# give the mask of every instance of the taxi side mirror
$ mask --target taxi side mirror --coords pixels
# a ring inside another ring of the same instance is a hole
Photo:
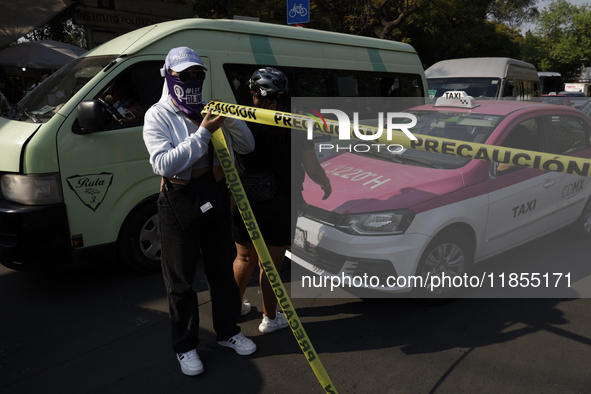
[[[82,102],[78,105],[77,114],[77,121],[78,125],[74,125],[73,130],[74,134],[85,134],[103,131],[105,130],[105,121],[100,102],[97,100],[87,100]]]

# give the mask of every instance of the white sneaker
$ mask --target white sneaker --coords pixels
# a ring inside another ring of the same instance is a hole
[[[287,320],[285,316],[282,312],[276,311],[276,318],[273,320],[269,319],[269,317],[263,314],[263,319],[261,324],[259,326],[259,331],[266,334],[271,333],[279,329],[285,328],[289,325]]]
[[[247,314],[251,311],[251,304],[246,301],[248,300],[243,300],[242,303],[242,307],[241,311],[240,316],[243,316]]]
[[[240,332],[227,340],[222,341],[218,341],[218,344],[222,346],[231,348],[235,350],[239,355],[249,355],[255,352],[257,348],[253,341],[247,338]]]
[[[204,371],[203,365],[195,349],[190,351],[185,353],[177,353],[177,359],[180,363],[182,372],[186,375],[192,376],[200,374]]]

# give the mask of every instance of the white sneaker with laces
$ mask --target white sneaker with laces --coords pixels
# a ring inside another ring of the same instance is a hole
[[[251,311],[251,305],[247,300],[243,300],[242,303],[242,307],[241,311],[240,316],[243,316],[247,314]]]
[[[182,372],[186,375],[192,376],[200,374],[204,371],[203,365],[195,349],[190,351],[185,353],[177,353],[177,359],[180,363]]]
[[[255,352],[257,348],[253,341],[245,337],[241,332],[226,340],[222,341],[218,341],[218,344],[222,346],[231,348],[235,350],[239,355],[249,355]]]
[[[269,319],[269,317],[263,314],[263,319],[261,324],[259,326],[259,331],[266,334],[271,333],[277,330],[285,328],[289,325],[286,317],[282,312],[276,311],[276,318],[273,320]]]

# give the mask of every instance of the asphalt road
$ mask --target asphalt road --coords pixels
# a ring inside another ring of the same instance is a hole
[[[257,281],[253,280],[245,295],[253,304],[253,311],[241,320],[242,331],[257,343],[257,353],[244,357],[217,345],[211,324],[209,296],[202,276],[196,280],[201,306],[201,345],[198,350],[206,371],[197,377],[187,377],[182,374],[170,346],[170,331],[163,283],[160,275],[141,275],[111,263],[78,272],[20,273],[0,266],[0,392],[4,394],[21,393],[180,393],[322,393],[322,389],[289,328],[265,336],[258,331],[262,310]],[[409,299],[362,299],[301,298],[291,300],[338,393],[590,393],[591,388],[591,303],[589,299],[566,298],[554,299],[503,298],[489,299],[459,299],[439,307],[424,307]],[[483,269],[498,270],[520,265],[528,269],[544,267],[558,260],[579,267],[573,285],[585,287],[591,277],[591,241],[572,240],[566,232],[560,232],[503,254],[485,263]],[[292,284],[288,265],[281,275],[287,288]]]

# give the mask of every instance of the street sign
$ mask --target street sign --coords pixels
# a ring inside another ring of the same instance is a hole
[[[287,24],[291,25],[301,23],[309,23],[310,19],[310,0],[287,0]]]

